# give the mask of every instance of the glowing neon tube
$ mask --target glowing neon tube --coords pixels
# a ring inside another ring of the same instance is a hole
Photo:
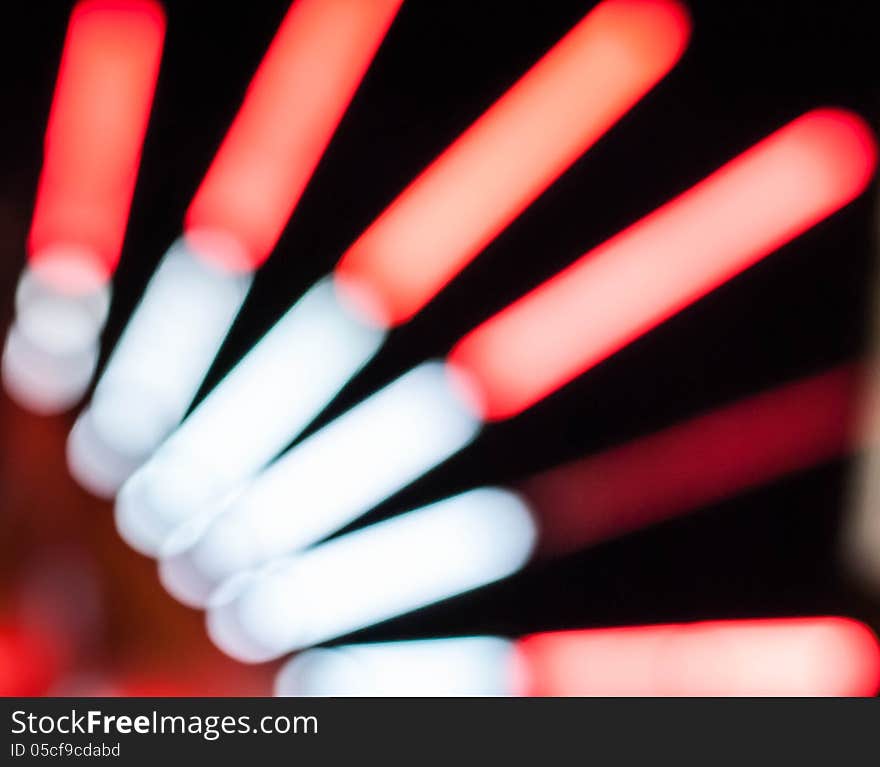
[[[596,7],[401,193],[344,255],[329,284],[322,283],[294,307],[210,395],[122,493],[118,510],[122,534],[134,548],[153,555],[175,525],[210,509],[282,451],[380,346],[389,325],[401,322],[418,310],[673,67],[687,42],[690,26],[684,10],[673,0],[607,0]],[[328,359],[337,373],[317,382],[314,370]],[[217,435],[234,435],[241,446],[221,455],[230,440]],[[302,402],[281,404],[305,388]],[[273,362],[275,354],[289,357],[282,363]],[[322,296],[318,307],[314,292]]]
[[[817,110],[795,120],[677,198],[601,246],[467,335],[443,363],[427,362],[335,420],[276,461],[229,503],[221,515],[182,552],[171,551],[178,568],[200,570],[201,553],[228,550],[227,539],[235,539],[234,551],[219,560],[209,553],[213,571],[203,581],[215,585],[229,575],[320,540],[353,520],[472,441],[483,420],[512,416],[524,409],[827,216],[860,194],[871,175],[876,157],[872,135],[860,119],[843,111]],[[411,393],[406,380],[424,380],[421,416],[408,409],[406,419],[390,419],[387,414],[401,412]],[[170,568],[165,583],[174,594],[190,602],[206,598],[177,587]],[[471,420],[451,441],[445,419]],[[344,483],[332,480],[340,471],[351,472]],[[392,444],[396,453],[382,448]]]
[[[338,636],[436,601],[493,582],[519,569],[529,557],[537,533],[529,513],[517,495],[500,489],[484,488],[460,495],[336,539],[300,555],[276,562],[271,567],[228,585],[229,594],[220,594],[208,615],[208,631],[217,645],[233,657],[246,662],[259,662]]]
[[[347,251],[334,272],[338,281],[378,323],[398,324],[412,317],[554,180],[628,110],[676,63],[688,41],[690,25],[682,6],[661,0],[613,0],[600,4],[576,26],[512,88],[409,186]]]
[[[597,248],[466,336],[449,355],[449,360],[469,373],[479,394],[483,416],[491,421],[516,415],[841,208],[862,192],[874,172],[877,148],[870,129],[860,118],[843,110],[814,110],[789,124],[726,165],[700,183]]]
[[[842,366],[746,398],[634,440],[541,473],[518,484],[517,489],[529,503],[541,529],[540,552],[545,555],[558,556],[718,502],[747,490],[844,455],[859,448],[856,424],[858,395],[862,370],[856,366]]]
[[[182,419],[243,302],[255,270],[271,253],[403,0],[295,0],[253,77],[239,110],[187,212],[183,238],[173,245],[158,267],[98,383],[93,400],[74,428],[68,450],[70,468],[81,484],[98,495],[112,496],[128,475],[144,461]]]
[[[530,515],[539,533],[534,556],[558,556],[696,509],[836,457],[855,446],[852,418],[858,379],[858,368],[842,367],[752,396],[631,442],[535,476],[515,488],[522,510]],[[222,525],[191,548],[162,559],[159,573],[166,588],[181,600],[194,605],[205,605],[220,583],[233,572],[245,569],[254,544],[253,531],[221,516]],[[466,494],[470,507],[493,501],[498,491],[485,488],[486,492]],[[435,587],[451,579],[442,567],[431,574]],[[411,533],[413,547],[430,538],[425,530],[420,536]],[[459,561],[455,557],[448,559],[444,569],[455,571]],[[431,553],[414,551],[407,553],[417,561]],[[419,520],[416,511],[408,517]]]
[[[686,624],[550,632],[508,641],[498,637],[470,637],[351,645],[306,651],[287,663],[276,678],[276,694],[283,696],[608,696],[787,696],[873,696],[880,688],[880,642],[866,625],[844,617],[807,617],[774,619],[718,621]]]
[[[98,354],[98,342],[109,304],[110,280],[119,260],[158,73],[165,31],[165,16],[160,4],[151,0],[81,0],[71,12],[45,138],[44,159],[28,241],[28,263],[16,296],[16,320],[4,353],[3,371],[7,389],[21,403],[39,412],[59,412],[75,403],[88,386]]]

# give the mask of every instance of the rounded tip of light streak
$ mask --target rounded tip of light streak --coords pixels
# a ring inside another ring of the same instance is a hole
[[[148,391],[139,392],[133,387],[123,393],[114,387],[98,387],[90,405],[79,417],[69,437],[67,445],[67,460],[70,471],[79,484],[92,493],[102,498],[112,498],[127,479],[145,462],[176,420],[156,397],[151,397]]]
[[[160,582],[168,593],[181,603],[194,608],[203,608],[207,606],[220,585],[217,580],[207,575],[194,559],[191,550],[187,549],[181,552],[162,557],[159,562],[158,570]]]
[[[873,176],[877,160],[877,139],[872,129],[862,117],[851,111],[835,107],[824,107],[809,111],[791,123],[788,129],[798,131],[805,149],[812,150],[812,156],[823,161],[828,187],[848,191],[851,198],[861,193]]]
[[[608,0],[596,7],[594,14],[601,17],[610,25],[615,26],[619,24],[624,37],[639,43],[634,48],[641,56],[652,59],[668,59],[671,66],[683,53],[690,38],[692,26],[690,13],[686,5],[678,0]]]
[[[92,494],[100,498],[109,499],[114,496],[125,479],[135,467],[127,460],[114,451],[108,450],[96,431],[92,422],[91,411],[87,408],[77,419],[68,437],[66,448],[66,458],[69,471],[78,484]]]
[[[149,438],[139,439],[138,430],[139,419],[133,412],[127,423],[129,427],[122,436],[129,439],[122,441],[112,439],[104,428],[93,407],[88,407],[78,418],[68,438],[66,453],[68,467],[72,475],[81,486],[98,497],[112,498],[132,473],[138,468],[149,455],[149,450],[141,447],[152,443]],[[144,418],[145,429],[152,434],[149,428],[150,419]]]
[[[44,415],[62,412],[74,406],[88,389],[98,360],[98,343],[110,303],[110,289],[88,266],[90,255],[70,248],[57,248],[41,252],[39,258],[24,271],[18,283],[15,299],[15,321],[9,333],[3,355],[3,379],[7,392],[23,407]]]
[[[79,402],[88,388],[97,364],[99,351],[96,343],[73,354],[55,355],[37,347],[22,332],[17,322],[10,330],[3,352],[2,361],[2,381],[7,394],[20,406],[39,415],[55,415],[69,410]]]
[[[845,617],[830,617],[823,619],[815,619],[824,631],[824,647],[827,651],[825,658],[830,657],[837,659],[838,663],[831,668],[827,668],[820,663],[823,657],[819,652],[819,661],[816,665],[817,675],[826,688],[826,694],[850,696],[875,696],[880,690],[880,640],[868,626],[854,619]]]
[[[370,680],[369,669],[364,668],[351,653],[335,648],[316,648],[297,654],[281,668],[275,679],[273,693],[275,697],[309,697],[323,694],[315,691],[327,686],[325,677],[331,677],[331,682],[337,678],[343,681],[345,688],[328,694],[348,695],[348,689],[361,689],[367,687]]]
[[[242,613],[242,605],[239,599],[231,598],[221,603],[213,603],[206,615],[206,625],[208,634],[213,643],[222,651],[234,659],[244,663],[260,663],[275,659],[284,653],[278,649],[268,646],[257,640],[247,626],[247,622]],[[241,583],[236,584],[236,592],[239,593],[247,588],[247,584],[259,575],[246,575],[240,577]]]
[[[217,510],[210,510],[189,520],[167,537],[161,549],[159,569],[160,580],[169,594],[188,606],[202,608],[215,601],[218,595],[228,596],[228,590],[219,590],[235,576],[258,565],[253,553],[258,549],[253,538],[253,533],[247,521],[231,515],[218,515]]]
[[[154,557],[158,556],[161,546],[171,530],[154,508],[148,491],[149,481],[142,469],[124,483],[116,498],[114,509],[115,526],[121,538],[133,549],[146,556]]]

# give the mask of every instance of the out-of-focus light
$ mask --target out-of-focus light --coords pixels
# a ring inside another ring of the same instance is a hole
[[[252,270],[261,264],[272,251],[403,0],[296,0],[291,6],[251,82],[240,109],[187,212],[184,232],[194,243],[205,242],[210,257],[221,260],[226,268]],[[217,236],[233,240],[238,247],[230,249],[217,246]]]
[[[843,366],[738,401],[644,437],[535,476],[514,488],[528,504],[540,531],[538,549],[543,556],[559,556],[690,511],[836,457],[857,446],[853,423],[860,368]],[[166,587],[177,597],[192,605],[203,605],[223,580],[317,536],[302,537],[309,528],[288,507],[284,524],[277,519],[286,513],[282,500],[292,497],[302,483],[324,481],[321,474],[305,463],[294,483],[277,487],[272,497],[242,494],[230,516],[222,516],[203,533],[198,523],[179,535],[182,547],[191,537],[197,543],[163,559],[159,569]],[[337,505],[344,498],[328,485],[323,495],[314,489],[321,510],[332,496]]]
[[[49,415],[74,406],[90,383],[99,355],[99,336],[109,309],[110,291],[106,286],[83,293],[65,293],[48,283],[30,268],[26,268],[18,283],[15,300],[15,318],[6,340],[2,358],[2,373],[5,388],[16,401],[33,412]]]
[[[858,117],[838,110],[817,110],[790,123],[688,191],[586,256],[470,333],[453,350],[444,364],[458,383],[442,403],[431,401],[432,418],[440,422],[474,411],[489,419],[514,415],[706,293],[845,204],[863,189],[873,170],[876,149],[870,131]],[[330,534],[420,475],[413,470],[426,471],[469,442],[480,424],[471,414],[468,435],[436,452],[436,463],[428,462],[429,452],[408,450],[426,439],[421,420],[401,421],[394,443],[397,453],[380,451],[389,430],[380,417],[367,419],[364,414],[384,412],[400,389],[394,383],[295,448],[252,482],[228,512],[214,521],[200,541],[166,570],[168,588],[187,601],[198,603],[180,584],[209,583]],[[406,467],[406,471],[372,469],[377,460]],[[356,439],[351,438],[346,423],[358,423]],[[347,469],[345,482],[336,481],[341,466]]]
[[[428,362],[413,370],[328,425],[269,467],[253,484],[247,487],[203,533],[197,524],[174,535],[167,544],[160,570],[165,586],[182,601],[195,605],[204,604],[215,588],[231,575],[314,543],[359,516],[388,495],[460,449],[471,440],[480,425],[457,393],[455,372],[441,362]],[[126,508],[120,505],[119,530],[126,534]]]
[[[287,222],[398,9],[402,0],[295,0],[249,85],[243,103],[187,213],[184,238],[169,250],[146,289],[99,382],[92,405],[76,425],[68,452],[71,470],[86,488],[102,496],[112,496],[130,473],[146,460],[183,418],[245,298],[254,271],[269,254]],[[302,381],[297,376],[290,388],[291,398]]]
[[[847,513],[842,537],[846,561],[854,576],[861,581],[862,585],[875,592],[880,590],[880,443],[878,387],[880,380],[876,364],[867,377],[865,419],[865,440],[867,447],[859,459],[853,474]]]
[[[517,673],[518,657],[513,643],[500,637],[474,636],[468,637],[348,645],[326,649],[313,649],[297,655],[283,667],[276,678],[275,691],[276,696],[313,696],[350,697],[397,696],[401,697],[492,696],[512,694],[511,682]]]
[[[520,568],[531,552],[536,530],[529,513],[517,496],[507,491],[487,488],[467,493],[343,536],[229,584],[209,611],[208,628],[213,641],[231,656],[246,662],[260,662],[339,636],[500,579]]]
[[[110,293],[109,281],[119,260],[159,68],[166,21],[160,4],[151,0],[83,0],[74,7],[70,18],[44,144],[44,157],[28,244],[28,266],[19,284],[14,325],[3,354],[3,375],[7,390],[21,404],[44,414],[66,410],[82,396],[91,378],[98,355],[98,340],[104,325]]]
[[[5,390],[17,403],[31,411],[43,415],[51,415],[75,405],[89,384],[97,362],[99,351],[97,343],[92,343],[82,349],[62,355],[49,353],[40,345],[35,345],[16,323],[10,329],[3,351],[2,364],[2,378]]]
[[[276,680],[276,695],[320,696],[433,696],[514,695],[537,696],[871,696],[880,688],[880,644],[865,625],[846,618],[822,617],[714,622],[543,633],[512,641],[490,636],[353,645],[305,651],[283,666]]]
[[[335,271],[340,283],[378,323],[395,325],[413,316],[675,65],[687,43],[691,26],[683,7],[672,0],[608,0],[601,2],[414,181],[348,250]]]
[[[413,182],[344,257],[334,276],[338,299],[327,297],[322,319],[310,321],[313,343],[304,339],[303,308],[298,304],[211,393],[168,443],[121,494],[119,516],[133,546],[153,554],[174,525],[211,510],[286,446],[378,348],[387,323],[403,320],[397,309],[380,321],[369,295],[387,282],[384,300],[395,301],[394,295],[406,282],[419,277],[423,304],[514,218],[673,66],[687,40],[690,25],[680,6],[670,0],[607,0],[590,13],[418,178]],[[325,386],[313,387],[314,371],[328,360],[347,363],[333,368]],[[368,338],[354,315],[377,329],[356,355],[351,353],[351,337]],[[191,457],[212,441],[212,460]],[[248,192],[233,184],[228,197]],[[237,445],[216,436],[237,434]],[[286,337],[288,325],[295,328],[296,342]],[[280,393],[290,401],[279,406]],[[180,461],[185,446],[187,465]],[[418,307],[408,304],[408,315]]]
[[[875,636],[864,625],[844,618],[806,618],[714,622],[538,634],[521,640],[516,644],[528,670],[522,695],[577,696],[848,696],[875,694],[880,686],[880,647]]]
[[[180,420],[219,347],[243,300],[250,284],[250,277],[215,268],[192,254],[181,240],[165,257],[150,282],[149,291],[129,322],[102,375],[89,405],[79,416],[68,441],[68,464],[77,481],[98,496],[111,497],[129,474],[148,457],[153,450]],[[172,368],[167,367],[170,360],[176,361]]]
[[[47,693],[59,670],[59,655],[50,638],[40,633],[25,629],[15,624],[0,624],[0,697],[18,697],[39,696]]]
[[[668,519],[841,455],[856,447],[855,413],[861,370],[846,366],[777,387],[624,444],[546,472],[529,479],[517,488],[529,502],[541,524],[541,552],[555,556]]]
[[[850,573],[863,587],[876,595],[880,592],[880,283],[875,275],[873,290],[873,316],[871,325],[870,354],[860,395],[859,435],[865,449],[859,456],[851,473],[846,512],[840,537],[843,558]]]
[[[62,293],[87,293],[106,283],[118,263],[158,72],[165,29],[165,18],[160,4],[151,0],[83,0],[75,6],[70,19],[45,139],[45,155],[29,239],[29,259],[32,268]]]
[[[859,378],[857,368],[843,367],[736,402],[668,429],[527,481],[517,496],[522,513],[534,519],[538,534],[537,547],[543,554],[556,556],[620,533],[645,526],[841,454],[853,444],[852,421],[853,394]],[[219,563],[231,563],[237,555],[240,570],[247,566],[237,547],[247,536],[232,528],[212,530],[213,551],[198,545],[164,573],[167,586],[173,574],[174,586],[182,594],[204,589],[206,573],[217,575]],[[497,490],[483,489],[465,494],[472,509],[494,502]],[[214,595],[220,601],[225,591],[236,589],[234,577]],[[433,571],[420,574],[425,583],[446,577]],[[280,606],[284,600],[282,586],[274,592]],[[360,560],[347,568],[362,567]],[[271,612],[263,601],[261,609]],[[192,555],[199,550],[202,560]],[[420,510],[407,515],[416,518]]]
[[[318,283],[266,335],[255,351],[233,370],[213,395],[205,399],[144,467],[122,489],[116,503],[117,525],[125,540],[141,552],[154,555],[172,532],[190,519],[200,523],[200,511],[214,512],[216,501],[261,468],[287,444],[290,427],[304,428],[318,409],[336,393],[355,370],[372,356],[386,334],[353,318],[339,305],[330,279]],[[275,425],[246,439],[252,421]]]
[[[481,397],[485,419],[503,419],[521,412],[848,203],[862,191],[873,173],[877,151],[871,131],[859,117],[841,110],[824,109],[810,112],[779,130],[683,194],[582,257],[577,262],[471,332],[455,348],[449,358],[471,375]]]

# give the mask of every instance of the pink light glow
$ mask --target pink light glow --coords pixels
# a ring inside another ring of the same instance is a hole
[[[842,207],[862,191],[875,171],[876,147],[871,131],[860,117],[841,110],[823,109],[809,112],[765,139],[681,195],[580,258],[574,264],[479,326],[456,345],[448,359],[469,374],[480,396],[484,419],[504,419],[523,411]]]
[[[522,695],[543,696],[871,696],[880,688],[880,644],[867,626],[846,618],[809,618],[728,621],[559,632],[535,635],[519,640],[516,646],[527,670]]]

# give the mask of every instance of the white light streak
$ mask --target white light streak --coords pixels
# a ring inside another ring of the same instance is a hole
[[[183,417],[243,302],[251,281],[250,275],[222,271],[194,255],[181,240],[172,246],[159,265],[117,345],[99,381],[90,404],[77,420],[68,442],[68,463],[73,474],[86,489],[106,498],[113,495],[125,478],[149,456]]]
[[[512,642],[498,637],[486,636],[345,645],[328,649],[313,649],[297,655],[280,670],[275,681],[275,696],[379,697],[384,696],[407,697],[488,696],[514,695],[516,689],[514,682],[518,675],[519,658]]]
[[[256,478],[187,550],[171,541],[160,570],[164,584],[172,594],[190,605],[204,605],[214,589],[231,576],[312,544],[338,530],[469,443],[481,425],[458,392],[457,372],[442,362],[431,361],[414,368],[301,443]],[[201,530],[194,530],[182,535],[189,543]]]
[[[325,278],[304,295],[212,391],[144,466],[121,489],[117,503],[117,524],[124,538],[140,552],[155,556],[170,534],[202,512],[218,511],[225,497],[279,454],[377,351],[387,333],[359,321],[338,302],[331,278]]]
[[[6,390],[21,405],[40,414],[54,414],[68,409],[81,399],[90,384],[99,354],[99,341],[110,303],[110,287],[89,280],[89,288],[77,293],[66,293],[53,286],[61,281],[54,280],[31,268],[26,268],[19,281],[15,301],[15,320],[8,336],[3,355],[3,377]],[[67,253],[73,272],[81,259],[76,259],[74,253]],[[77,275],[70,273],[67,282],[77,283]],[[83,278],[78,284],[86,284]]]
[[[208,631],[214,642],[232,657],[247,662],[263,661],[328,640],[498,580],[520,569],[529,557],[536,537],[536,526],[526,504],[510,491],[483,487],[349,534],[303,553],[276,562],[255,573],[237,579],[223,588],[208,613]]]

